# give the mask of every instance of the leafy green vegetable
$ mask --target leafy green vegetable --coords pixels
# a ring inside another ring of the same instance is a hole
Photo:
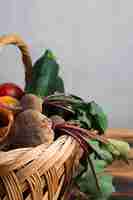
[[[105,161],[109,164],[112,163],[113,159],[113,155],[112,154],[108,149],[107,147],[106,149],[104,145],[100,145],[98,141],[96,141],[88,140],[88,142],[92,147],[95,151],[96,152],[98,153],[96,155],[100,157],[100,159],[104,160]]]
[[[75,116],[72,118],[80,121],[80,125],[82,128],[91,129],[92,127],[92,120],[91,116],[88,115],[87,117],[87,111],[86,113],[87,108],[86,104],[82,103],[82,104],[73,105],[73,107],[72,107],[75,113]]]
[[[52,108],[56,107],[57,108],[57,105],[61,105],[62,107],[62,111],[63,109],[65,110],[69,108],[72,112],[71,111],[70,116],[69,120],[67,117],[67,120],[79,121],[80,127],[88,129],[92,129],[97,130],[101,133],[104,133],[108,125],[108,122],[106,114],[105,114],[100,106],[93,101],[88,103],[89,102],[86,102],[78,96],[72,95],[56,94],[58,95],[52,95],[48,97],[47,102],[43,102],[49,104]],[[58,114],[58,110],[56,109],[56,114]],[[63,118],[66,119],[66,117],[64,114]],[[61,112],[59,112],[59,116],[60,114]],[[72,113],[74,114],[71,115],[71,112]],[[59,110],[60,111],[60,107]]]
[[[130,147],[129,147],[128,143],[125,142],[112,139],[108,139],[108,143],[106,144],[101,144],[97,141],[93,140],[88,140],[89,145],[93,148],[94,153],[90,156],[93,162],[93,166],[96,174],[97,174],[98,183],[100,187],[99,191],[96,184],[96,179],[92,170],[92,168],[86,158],[82,158],[80,164],[81,165],[80,170],[79,177],[78,175],[75,179],[76,184],[79,186],[81,192],[85,193],[89,196],[90,200],[107,200],[111,195],[113,191],[114,193],[114,187],[112,183],[112,176],[110,176],[104,173],[104,168],[109,164],[115,159],[119,159],[119,158],[123,159],[127,159],[128,152]],[[113,196],[112,198],[109,200],[113,200]],[[99,159],[97,158],[100,157]]]
[[[79,179],[75,178],[76,183],[80,187],[80,191],[89,195],[91,200],[107,200],[110,196],[114,190],[114,188],[112,184],[112,176],[106,175],[100,175],[103,173],[105,166],[106,168],[107,163],[105,161],[97,159],[94,158],[94,154],[93,156],[92,154],[91,159],[93,159],[93,163],[95,167],[95,170],[97,174],[99,182],[100,187],[100,191],[98,190],[97,189],[94,177],[92,173],[92,171],[89,164],[88,165],[88,169],[82,174],[83,175],[77,178]]]
[[[126,142],[118,140],[112,139],[108,139],[108,144],[104,144],[105,149],[109,151],[111,154],[112,152],[112,155],[118,159],[118,158],[122,158],[127,160],[128,159],[128,155],[130,148],[129,144]]]
[[[97,140],[98,138],[94,136],[93,140],[88,139],[84,134],[86,134],[82,128],[88,129],[98,130],[101,134],[106,130],[108,123],[107,117],[100,106],[93,101],[88,103],[79,97],[72,95],[56,94],[58,95],[52,95],[48,96],[44,102],[47,105],[52,106],[52,111],[55,106],[57,113],[55,114],[61,115],[65,120],[67,119],[70,125],[61,125],[65,128],[61,130],[71,133],[70,135],[75,136],[74,138],[78,137],[80,145],[86,144],[83,142],[87,142],[88,146],[85,145],[85,148],[81,147],[84,149],[89,148],[93,153],[93,157],[91,156],[93,162],[93,166],[90,160],[90,155],[85,154],[80,161],[80,170],[78,175],[74,179],[76,184],[80,189],[81,193],[87,195],[89,199],[94,200],[107,200],[111,195],[114,189],[112,182],[112,176],[105,174],[104,170],[107,165],[111,163],[115,159],[123,158],[123,159],[127,158],[129,147],[127,143],[110,139],[103,144],[101,140]],[[69,114],[69,118],[66,118],[66,110]],[[76,128],[77,126],[73,127],[75,123],[80,128]],[[105,136],[98,136],[102,138]],[[100,185],[100,191],[98,189]],[[88,134],[92,132],[88,132]]]
[[[26,92],[35,94],[42,97],[52,94],[57,91],[60,92],[64,92],[64,84],[62,79],[58,76],[59,70],[59,66],[55,59],[55,58],[50,50],[46,50],[46,51],[35,63],[32,70],[32,80],[30,84],[26,86]]]
[[[91,146],[94,152],[96,152],[96,156],[97,156],[101,159],[105,161],[109,164],[112,163],[113,160],[118,159],[124,159],[122,160],[127,161],[128,159],[128,155],[130,148],[129,144],[126,142],[118,140],[112,139],[108,139],[108,142],[104,144],[100,144],[98,141],[92,140],[88,140],[89,145]]]
[[[72,107],[76,114],[75,114],[74,118],[81,121],[82,125],[84,122],[84,128],[98,130],[102,133],[107,129],[108,123],[107,117],[105,113],[103,111],[101,107],[93,101],[88,103],[82,100],[82,101],[79,102],[81,103],[75,104],[74,103]]]
[[[97,104],[93,101],[89,103],[88,104],[88,115],[91,115],[92,117],[92,125],[95,130],[99,130],[103,133],[107,128],[108,126],[108,122],[106,114],[104,113],[102,108]]]
[[[55,82],[56,86],[56,92],[64,93],[65,89],[64,88],[64,83],[61,77],[59,76],[57,76],[56,83]]]

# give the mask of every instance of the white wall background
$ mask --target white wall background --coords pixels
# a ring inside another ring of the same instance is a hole
[[[62,67],[61,72],[64,78],[67,91],[72,92],[85,98],[92,96],[98,103],[102,105],[104,109],[108,114],[110,127],[125,127],[133,128],[133,0],[60,0],[56,1],[50,0],[25,0],[21,1],[15,0],[1,0],[0,13],[0,34],[15,32],[19,33],[29,45],[33,60],[34,61],[47,47],[52,49],[55,55],[57,56]],[[4,81],[13,81],[19,84],[23,85],[23,72],[19,55],[15,48],[9,47],[3,50],[0,54],[0,83]]]

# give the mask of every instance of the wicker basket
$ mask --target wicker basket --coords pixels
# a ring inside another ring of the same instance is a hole
[[[1,151],[0,154],[0,199],[5,200],[45,200],[68,199],[64,196],[66,196],[68,188],[70,187],[71,179],[78,166],[80,154],[80,148],[78,143],[70,136],[64,135],[59,138],[52,144],[48,146],[44,144],[38,146],[33,148],[22,148],[13,150],[6,152]],[[22,55],[22,59],[25,69],[25,81],[27,85],[30,82],[31,78],[32,64],[29,52],[26,44],[22,40],[19,36],[15,35],[9,35],[0,37],[0,46],[13,44],[17,46],[20,50]]]
[[[59,199],[63,200],[67,200],[67,193],[70,187],[72,177],[75,173],[79,165],[79,160],[82,154],[82,150],[76,140],[70,136],[65,135],[60,137],[49,146],[42,144],[36,147],[32,148],[21,148],[9,151],[8,152],[0,151],[0,200],[55,200]],[[27,46],[19,36],[15,35],[9,35],[7,36],[0,37],[0,46],[12,44],[17,46],[20,50],[22,55],[22,59],[25,69],[25,81],[27,85],[30,82],[31,78],[32,67],[32,63],[29,52]],[[115,133],[117,130],[109,130],[106,135],[113,138],[123,139],[120,135]],[[111,168],[111,167],[107,169],[107,172],[112,174],[117,177],[121,175],[116,173],[117,168]],[[123,138],[128,140],[133,138],[130,132],[127,139],[124,131]],[[131,151],[130,157],[133,157],[133,153]],[[125,176],[127,177],[127,173]]]

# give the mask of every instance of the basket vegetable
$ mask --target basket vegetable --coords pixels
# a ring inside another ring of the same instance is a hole
[[[108,126],[107,116],[99,105],[95,101],[87,102],[82,98],[72,94],[66,94],[63,80],[59,74],[60,67],[55,57],[50,50],[46,50],[44,54],[37,60],[33,66],[27,46],[19,36],[13,35],[4,36],[0,37],[0,46],[11,44],[16,45],[20,50],[22,54],[22,59],[25,69],[25,87],[22,89],[14,83],[4,83],[0,85],[0,149],[0,199],[4,200],[8,199],[25,200],[33,199],[33,200],[80,199],[91,199],[96,200],[101,199],[108,199],[115,190],[112,181],[111,170],[107,173],[108,166],[115,160],[123,160],[124,163],[128,164],[128,157],[130,149],[128,143],[109,138],[104,134]]]

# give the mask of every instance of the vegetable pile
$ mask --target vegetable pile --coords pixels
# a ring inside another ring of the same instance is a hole
[[[94,101],[87,102],[82,98],[72,94],[66,94],[65,91],[63,79],[59,76],[59,70],[60,68],[55,57],[50,50],[46,50],[44,54],[34,63],[32,70],[32,79],[30,83],[26,85],[24,91],[20,87],[13,83],[4,83],[0,85],[0,148],[5,151],[16,148],[34,146],[44,143],[50,144],[63,133],[75,138],[81,147],[80,163],[78,172],[74,175],[71,186],[70,192],[68,196],[70,200],[78,199],[82,200],[86,199],[95,200],[103,200],[108,199],[115,190],[115,189],[112,183],[112,176],[105,174],[104,170],[108,164],[112,163],[116,159],[122,159],[127,162],[129,147],[128,143],[112,139],[107,139],[104,134],[108,126],[108,122],[107,117],[102,108]]]

